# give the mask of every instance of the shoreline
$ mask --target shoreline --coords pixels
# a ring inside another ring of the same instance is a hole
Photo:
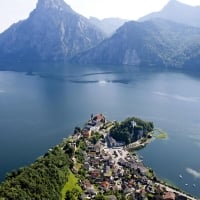
[[[153,137],[153,133],[151,133],[151,137],[148,138],[143,141],[141,141],[145,138],[141,138],[141,140],[138,140],[128,145],[124,145],[112,147],[109,147],[108,142],[103,147],[103,153],[105,153],[110,156],[110,158],[113,162],[114,163],[120,167],[125,168],[123,169],[128,170],[137,166],[142,170],[149,170],[149,167],[145,166],[144,166],[143,162],[139,160],[139,156],[138,155],[137,150],[143,148],[151,142],[156,136]],[[192,200],[198,199],[189,194],[188,194],[184,191],[181,190],[181,188],[177,188],[160,179],[157,178],[153,170],[152,171],[152,175],[153,173],[154,177],[150,179],[146,180],[149,181],[152,188],[153,187],[158,186],[167,196],[168,192],[170,194],[174,194],[174,196],[181,196],[181,198],[185,198]],[[109,134],[111,129],[113,128],[113,124],[117,123],[115,122],[108,121],[111,125],[112,123],[111,128],[103,128],[98,132],[101,133],[106,138]],[[138,157],[130,161],[129,156],[129,155],[133,154],[131,153],[130,149],[134,150],[133,152]],[[159,138],[161,139],[166,138],[166,134],[164,138],[162,134],[162,137],[157,137],[157,139]],[[154,191],[148,193],[154,196],[155,192]],[[142,186],[145,188],[150,186],[147,184]],[[141,178],[146,177],[146,175],[142,175]],[[157,181],[153,182],[153,178],[156,180]],[[88,156],[92,159],[88,153],[87,156]],[[137,171],[138,169],[139,168],[135,169]],[[161,133],[160,128],[159,131]],[[115,155],[114,157],[111,155]],[[131,192],[129,195],[132,194]]]
[[[109,121],[101,114],[97,114],[89,119],[82,128],[75,126],[74,133],[66,138],[64,138],[62,142],[48,150],[45,155],[37,159],[34,163],[29,166],[10,173],[5,181],[0,184],[0,199],[11,199],[14,197],[20,199],[22,194],[27,195],[25,199],[29,199],[38,196],[37,190],[44,191],[40,194],[46,194],[45,199],[52,199],[51,195],[57,195],[56,199],[64,200],[66,197],[72,199],[95,199],[99,197],[103,199],[108,199],[112,196],[113,199],[133,198],[138,199],[152,199],[156,198],[161,199],[166,199],[170,195],[174,200],[181,199],[195,200],[198,199],[189,194],[158,178],[153,170],[144,164],[137,152],[138,148],[143,148],[154,139],[153,132],[147,132],[145,127],[149,126],[153,128],[152,122],[146,122],[138,118],[129,118],[121,122]],[[122,139],[119,143],[110,135],[127,128],[127,124],[132,132],[130,133],[131,137],[138,138],[128,146]],[[57,193],[50,194],[49,188],[45,186],[46,182],[52,182],[52,192],[53,188],[57,188]],[[42,185],[37,186],[37,181],[45,181]],[[34,187],[40,187],[34,190],[34,194],[30,192]],[[33,179],[33,177],[42,177],[41,180]],[[133,119],[138,123],[133,123]],[[59,177],[58,181],[55,177]],[[28,191],[27,194],[23,192]]]
[[[172,185],[174,184],[164,180],[163,179],[156,176],[158,181],[159,181],[159,185],[160,184],[167,187],[169,190],[170,192],[170,190],[175,192],[181,194],[189,199],[193,200],[197,200],[200,199],[200,197],[195,197],[192,195],[183,190],[179,187],[175,185]],[[153,135],[153,137],[149,139],[148,139],[143,143],[142,143],[139,141],[135,142],[131,144],[130,143],[131,147],[126,147],[126,148],[129,152],[130,150],[134,152],[135,152],[135,154],[139,157],[138,153],[136,152],[144,148],[154,140],[157,139],[167,139],[167,137],[168,137],[166,133],[163,134],[166,134],[165,137],[159,136]],[[156,128],[156,132],[158,130],[160,133],[161,131],[161,130]],[[149,166],[145,166],[148,168],[149,168]],[[133,148],[132,146],[133,144]]]

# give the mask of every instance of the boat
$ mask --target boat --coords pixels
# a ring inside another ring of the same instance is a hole
[[[180,173],[179,178],[181,178],[182,180],[183,177]]]

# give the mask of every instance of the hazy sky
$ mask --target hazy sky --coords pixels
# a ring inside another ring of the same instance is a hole
[[[87,17],[94,16],[101,19],[108,17],[120,17],[120,18],[136,20],[141,17],[151,12],[157,11],[163,8],[164,4],[165,6],[169,0],[65,0],[74,10],[83,15]],[[30,12],[35,8],[37,0],[0,0],[0,33],[7,28],[13,23],[23,19],[27,18]],[[191,5],[200,5],[200,0],[178,0],[181,2]]]

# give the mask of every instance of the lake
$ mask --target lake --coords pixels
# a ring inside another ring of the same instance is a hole
[[[29,164],[42,155],[50,148],[72,133],[75,126],[82,126],[92,113],[104,113],[109,119],[116,120],[122,120],[130,116],[136,116],[146,120],[153,121],[155,126],[160,128],[168,133],[168,139],[162,140],[155,140],[138,153],[143,156],[144,163],[152,168],[159,177],[179,187],[187,192],[196,196],[200,197],[200,161],[199,157],[200,147],[200,76],[178,72],[162,72],[152,71],[146,72],[128,67],[119,67],[114,70],[105,69],[101,70],[95,67],[91,67],[61,66],[57,65],[34,73],[0,71],[0,180],[4,179],[6,173],[12,170]],[[178,177],[181,174],[183,178]]]

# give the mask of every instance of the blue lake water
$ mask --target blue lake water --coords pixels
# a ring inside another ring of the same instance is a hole
[[[160,128],[167,132],[169,137],[165,140],[156,140],[143,149],[139,152],[144,158],[144,163],[152,168],[160,178],[164,179],[177,186],[189,193],[200,197],[200,159],[199,159],[200,147],[200,76],[196,75],[195,76],[177,72],[143,72],[126,68],[115,70],[100,70],[94,67],[89,70],[86,68],[66,67],[61,70],[54,73],[54,70],[45,70],[29,75],[23,72],[16,72],[0,71],[0,180],[3,180],[6,173],[12,170],[31,163],[38,157],[43,154],[50,148],[60,142],[65,137],[72,133],[74,126],[82,126],[89,117],[91,113],[104,113],[109,119],[118,120],[122,120],[129,116],[137,116],[143,119],[153,121],[155,126]],[[179,178],[180,173],[184,178]]]

